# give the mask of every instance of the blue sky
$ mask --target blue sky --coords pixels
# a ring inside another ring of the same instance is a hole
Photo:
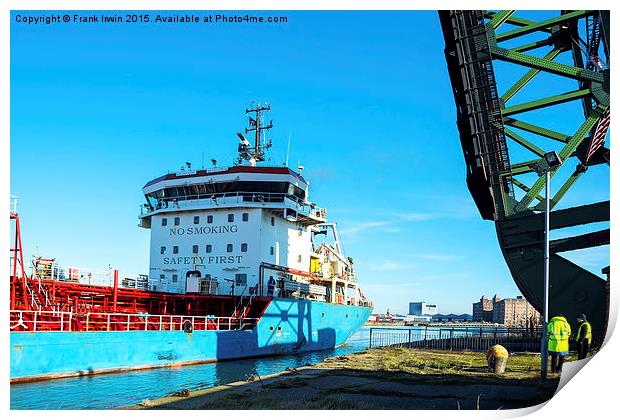
[[[149,180],[190,161],[196,166],[213,158],[226,165],[236,155],[236,135],[247,123],[243,109],[252,100],[268,100],[272,105],[273,164],[284,163],[288,136],[292,133],[290,166],[305,165],[304,175],[311,181],[311,199],[328,208],[329,218],[338,222],[347,254],[355,259],[364,292],[374,300],[378,311],[405,312],[409,301],[424,300],[438,304],[441,312],[468,312],[482,294],[508,296],[519,294],[500,253],[493,222],[482,221],[465,185],[465,168],[455,122],[455,108],[443,54],[444,44],[436,12],[277,12],[289,16],[287,25],[30,25],[11,23],[11,193],[19,197],[26,253],[54,257],[66,264],[104,269],[109,264],[128,274],[148,272],[148,231],[137,227],[138,206],[143,202],[141,187]],[[609,170],[593,167],[566,197],[565,206],[609,197]],[[578,109],[568,104],[561,116],[540,114],[527,121],[544,120],[559,131],[574,132]],[[609,262],[608,247],[574,256],[596,274]],[[551,94],[576,89],[545,76],[536,81],[539,92]],[[498,66],[500,86],[516,80],[522,72]],[[512,147],[511,158],[532,158]],[[517,94],[514,104],[529,99]]]

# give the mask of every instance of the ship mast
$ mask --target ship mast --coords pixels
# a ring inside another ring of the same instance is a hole
[[[264,130],[269,130],[273,127],[271,119],[267,125],[262,126],[263,115],[261,114],[265,111],[270,112],[270,105],[262,106],[258,103],[255,108],[246,109],[246,115],[254,113],[254,117],[249,115],[248,128],[245,128],[245,135],[251,132],[255,132],[255,138],[253,146],[242,133],[236,133],[240,140],[238,149],[239,153],[237,164],[241,164],[244,160],[248,161],[253,167],[258,162],[265,161],[265,151],[272,146],[272,141],[265,142],[261,142],[261,132]]]

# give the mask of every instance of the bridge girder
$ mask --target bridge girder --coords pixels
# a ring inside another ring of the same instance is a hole
[[[554,140],[565,167],[574,163],[575,170],[561,185],[551,200],[552,210],[592,165],[609,165],[609,150],[603,145],[609,124],[609,68],[601,57],[601,49],[608,57],[609,43],[608,12],[585,10],[561,12],[558,16],[538,21],[517,17],[513,10],[495,12],[481,11],[440,11],[439,16],[446,44],[445,54],[457,109],[457,124],[467,169],[467,184],[482,217],[495,222],[500,247],[515,282],[526,298],[541,312],[543,297],[544,202],[540,194],[546,184],[544,175],[529,183],[522,177],[533,172],[528,165],[539,160],[550,149],[540,140]],[[556,240],[551,243],[550,315],[562,313],[573,321],[578,313],[586,313],[599,335],[607,328],[609,282],[563,257],[558,253],[609,244],[609,230],[605,229]],[[575,226],[587,226],[593,223],[609,221],[609,200],[590,204],[586,203],[551,212],[551,229]],[[548,127],[525,122],[531,112],[550,109],[566,103],[579,105],[583,111],[583,119],[574,133],[565,134]],[[528,101],[513,105],[513,98],[530,87],[530,82],[543,72],[576,83],[575,90],[542,97],[535,90],[528,92]],[[494,64],[497,60],[523,68],[523,75],[501,95],[498,90]],[[531,155],[531,159],[511,164],[512,147],[519,147]],[[572,53],[570,65],[558,59]],[[520,198],[515,192],[515,188],[522,191]],[[511,24],[513,29],[501,30]],[[579,29],[585,28],[585,36]]]

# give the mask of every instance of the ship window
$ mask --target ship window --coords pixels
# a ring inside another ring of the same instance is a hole
[[[270,255],[274,255],[274,247],[270,247]]]
[[[172,282],[175,283],[178,281],[178,276],[177,274],[173,274],[172,277]]]
[[[246,243],[242,243],[241,246],[241,251],[243,252],[247,252],[248,244]]]
[[[242,219],[245,223],[246,222],[249,220],[249,214],[247,213],[243,213],[242,215]]]
[[[299,200],[303,200],[305,197],[305,191],[302,189],[292,184],[289,184],[288,193],[288,195],[293,197]]]
[[[210,245],[206,245],[206,253],[211,253],[212,251],[212,245],[208,244]]]
[[[178,246],[173,246],[173,254],[178,254]]]
[[[231,244],[227,244],[227,252],[229,252],[229,253],[233,251],[233,245]]]
[[[166,247],[164,246],[163,245],[160,249],[160,254],[164,254],[166,250]]]
[[[275,218],[273,217],[271,217],[271,225],[274,226],[275,226]]]
[[[193,253],[198,253],[199,247],[198,245],[193,245],[192,250]]]
[[[228,214],[228,222],[234,222],[234,214]]]
[[[157,287],[154,285],[153,284],[152,289],[153,291],[157,291]]]
[[[194,216],[194,224],[199,224],[200,222],[200,217],[198,216]]]
[[[160,274],[160,280],[164,280],[165,279],[165,275],[164,274]]]
[[[213,217],[212,215],[208,215],[207,218],[207,223],[213,223]]]
[[[180,225],[180,217],[175,217],[174,220],[174,225],[176,226]]]
[[[162,218],[161,223],[162,226],[167,226],[167,218]]]

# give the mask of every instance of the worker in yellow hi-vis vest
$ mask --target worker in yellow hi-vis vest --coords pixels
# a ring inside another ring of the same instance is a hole
[[[591,344],[592,336],[592,328],[590,323],[588,322],[585,314],[579,314],[577,317],[578,326],[577,331],[576,341],[578,356],[578,361],[586,358]]]
[[[551,356],[551,373],[560,373],[563,365],[565,356],[568,354],[569,348],[569,338],[571,334],[571,329],[570,325],[564,316],[559,315],[550,319],[547,325],[548,335],[548,349]]]

